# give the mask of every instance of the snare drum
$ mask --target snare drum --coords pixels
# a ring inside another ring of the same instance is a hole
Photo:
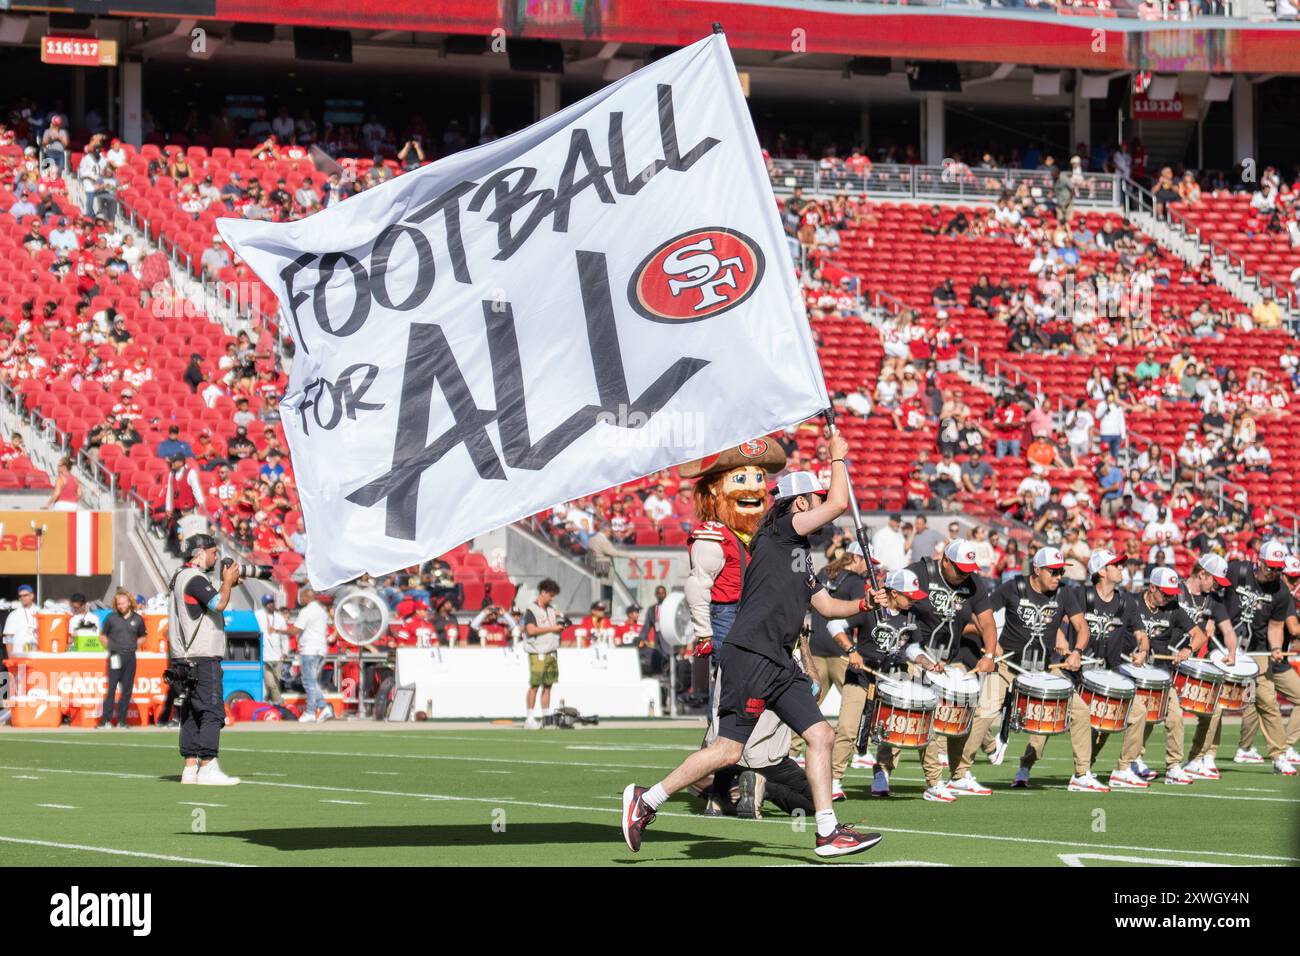
[[[1230,668],[1222,662],[1227,658],[1224,652],[1216,650],[1210,654],[1209,658],[1225,675],[1221,688],[1218,702],[1221,710],[1225,713],[1240,713],[1252,699],[1255,683],[1260,671],[1258,663],[1249,656],[1240,656]]]
[[[968,733],[980,695],[979,680],[972,674],[953,670],[941,672],[924,672],[924,683],[931,685],[937,697],[933,726],[935,732],[942,735],[962,737]]]
[[[872,739],[877,743],[899,748],[921,749],[929,745],[932,734],[937,698],[935,691],[918,682],[908,682],[883,679],[877,682],[875,710],[872,727]]]
[[[1174,674],[1173,683],[1180,700],[1180,704],[1184,711],[1202,716],[1211,716],[1215,711],[1225,677],[1224,671],[1207,659],[1190,658],[1179,663]]]
[[[1167,712],[1169,692],[1172,682],[1170,675],[1164,670],[1154,667],[1123,664],[1118,671],[1136,685],[1136,698],[1140,706],[1145,706],[1148,723],[1164,722]]]
[[[1013,731],[1049,736],[1067,732],[1069,728],[1071,699],[1074,692],[1073,684],[1067,679],[1050,673],[1035,672],[1019,674],[1015,678],[1012,689],[1013,697],[1010,725]]]
[[[1106,733],[1122,731],[1125,727],[1128,716],[1136,691],[1136,685],[1132,680],[1114,672],[1098,669],[1083,672],[1080,693],[1089,710],[1090,725],[1094,731]]]

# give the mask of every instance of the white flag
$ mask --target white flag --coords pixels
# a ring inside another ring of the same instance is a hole
[[[297,346],[282,412],[308,532],[307,570],[314,587],[332,587],[366,572],[379,575],[427,560],[473,537],[553,506],[728,447],[817,414],[829,401],[764,163],[724,37],[714,35],[670,55],[512,136],[446,158],[300,221],[279,224],[219,219],[219,232],[280,299],[280,319]]]

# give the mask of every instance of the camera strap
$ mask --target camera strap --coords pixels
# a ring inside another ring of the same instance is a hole
[[[186,638],[184,628],[184,621],[181,613],[182,607],[179,601],[175,586],[178,579],[185,570],[189,569],[188,564],[180,568],[173,577],[169,587],[173,604],[174,615],[181,629],[182,647],[187,658],[190,648],[196,639],[203,620],[202,613],[195,624],[192,632]]]

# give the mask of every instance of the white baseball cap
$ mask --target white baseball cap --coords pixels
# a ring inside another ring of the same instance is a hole
[[[1045,470],[1043,465],[1034,463],[1031,467],[1031,473],[1037,476],[1041,476],[1045,474]]]
[[[788,473],[779,480],[777,485],[773,492],[773,496],[778,500],[799,495],[816,494],[826,495],[826,490],[822,486],[817,476],[811,472],[805,471]]]
[[[865,555],[859,542],[855,541],[849,544],[845,549],[847,553],[861,557]],[[873,554],[870,558],[872,564],[878,565],[882,564],[877,557]]]
[[[969,573],[977,571],[979,567],[974,546],[970,541],[959,538],[948,545],[944,552],[944,556],[950,560],[960,571]]]
[[[1300,557],[1293,555],[1287,557],[1283,572],[1286,576],[1291,577],[1300,576]]]
[[[1221,555],[1211,553],[1203,555],[1197,560],[1197,566],[1212,576],[1217,583],[1222,586],[1229,586],[1231,582],[1228,576],[1228,563]]]
[[[1032,566],[1036,569],[1061,569],[1065,567],[1065,559],[1059,548],[1053,547],[1043,547],[1036,552],[1032,561]]]
[[[1158,567],[1153,569],[1149,579],[1149,583],[1167,595],[1176,596],[1180,593],[1181,580],[1174,569],[1166,567]]]
[[[1260,562],[1268,567],[1280,568],[1284,567],[1289,553],[1287,547],[1279,541],[1272,540],[1265,543],[1261,548],[1259,555]]]
[[[1123,563],[1125,559],[1106,549],[1100,549],[1093,552],[1088,561],[1087,569],[1090,576],[1098,573],[1105,568],[1114,565]]]
[[[926,598],[927,592],[921,589],[916,575],[911,571],[905,568],[889,572],[883,582],[886,589],[898,592],[913,600],[922,600]]]

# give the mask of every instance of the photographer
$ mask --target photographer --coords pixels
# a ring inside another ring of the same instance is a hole
[[[426,158],[422,146],[421,136],[417,134],[408,139],[398,154],[397,157],[402,166],[404,172],[410,172],[420,167]]]
[[[560,586],[549,578],[539,582],[537,598],[525,609],[523,645],[528,653],[530,682],[528,693],[525,725],[525,729],[540,729],[542,723],[533,716],[538,688],[542,688],[541,699],[544,719],[551,716],[550,704],[552,686],[558,682],[558,651],[561,633],[569,623],[566,617],[559,614],[553,604],[555,598],[560,592]]]
[[[226,786],[238,784],[240,779],[225,775],[218,763],[219,735],[225,719],[222,680],[222,663],[226,649],[223,612],[229,604],[232,589],[240,582],[240,564],[223,561],[219,591],[208,578],[218,563],[218,546],[209,534],[194,535],[185,542],[186,563],[170,582],[168,633],[170,662],[165,677],[175,690],[181,718],[180,752],[185,761],[181,783]]]

